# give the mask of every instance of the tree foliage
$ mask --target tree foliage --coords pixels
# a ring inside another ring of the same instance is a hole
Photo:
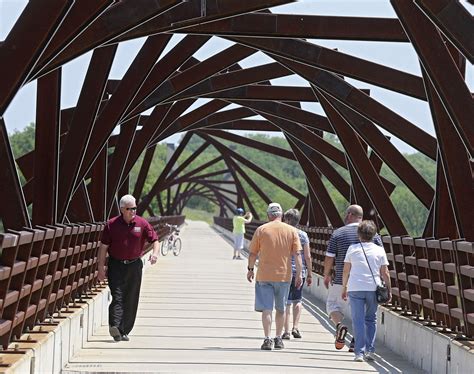
[[[307,193],[307,186],[304,174],[298,163],[294,161],[238,144],[227,141],[221,141],[228,147],[266,171],[279,180],[297,190],[305,196]],[[421,236],[428,215],[428,211],[391,170],[384,164],[380,174],[397,186],[390,197],[409,233],[414,236]],[[297,199],[265,178],[256,173],[249,168],[240,164],[242,168],[271,200],[280,202],[285,210],[295,206]],[[13,154],[17,158],[34,149],[35,127],[32,123],[20,131],[15,131],[10,137],[10,142]],[[166,144],[158,144],[142,191],[142,197],[149,192],[166,164],[167,150]],[[435,187],[436,175],[436,164],[421,153],[404,154],[407,159],[431,186]],[[215,204],[205,197],[196,196],[188,201],[187,207],[191,209],[215,214],[220,211]],[[197,167],[211,161],[221,154],[213,146],[209,146],[206,150],[197,157],[192,164],[182,171],[180,175],[187,174]],[[249,199],[256,210],[263,218],[266,207],[265,203],[243,178],[239,177]],[[252,139],[286,149],[290,149],[289,145],[284,137],[257,134],[246,135]],[[348,203],[324,176],[322,180],[334,202],[336,207],[342,214]],[[178,165],[188,158],[203,144],[203,139],[194,135],[178,160]],[[142,163],[144,154],[142,154],[130,173],[130,184],[132,193]],[[197,174],[200,175],[228,169],[224,161],[219,161]],[[351,183],[348,171],[332,161],[328,160],[347,182]],[[325,139],[338,148],[342,148],[336,137],[330,134],[325,134]],[[215,180],[232,180],[231,174],[228,172],[209,178]],[[152,200],[151,207],[154,212],[158,212],[158,204],[156,198]],[[161,201],[166,202],[167,195],[167,190],[160,192]],[[171,189],[171,196],[174,197],[176,186]],[[231,189],[230,185],[225,185],[224,188]],[[187,185],[182,184],[181,192]],[[249,206],[243,206],[247,211]],[[24,178],[20,175],[24,184]]]

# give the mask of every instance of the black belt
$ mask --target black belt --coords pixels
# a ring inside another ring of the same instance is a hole
[[[111,258],[111,259],[117,262],[119,262],[126,265],[136,262],[138,260],[140,260],[140,258],[130,259],[129,261],[128,259],[122,260],[116,259],[112,257]]]

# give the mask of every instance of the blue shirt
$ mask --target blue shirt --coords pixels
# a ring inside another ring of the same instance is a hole
[[[308,244],[309,243],[309,239],[307,233],[304,231],[297,229],[302,249],[303,254],[302,255],[302,262],[303,266],[302,267],[302,277],[305,278],[307,274],[307,268],[305,259],[304,254],[304,245]],[[292,276],[295,277],[296,273],[296,267],[295,258],[296,257],[292,256]]]
[[[329,241],[327,249],[326,256],[331,257],[335,257],[335,273],[334,284],[342,285],[342,281],[344,261],[349,246],[360,242],[357,232],[359,223],[353,223],[344,226],[334,231]],[[376,234],[373,239],[372,242],[380,246],[383,246],[380,236]]]

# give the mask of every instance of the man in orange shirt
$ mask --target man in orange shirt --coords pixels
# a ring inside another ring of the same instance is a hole
[[[296,267],[295,284],[298,289],[302,284],[302,265],[300,240],[296,228],[282,222],[282,209],[279,203],[270,203],[267,209],[267,213],[269,222],[257,228],[250,243],[247,278],[250,283],[254,278],[254,266],[258,256],[259,262],[255,288],[255,310],[262,313],[262,321],[265,337],[261,350],[281,349],[285,347],[281,338],[285,317],[285,308],[292,276],[291,258],[295,256]],[[273,306],[276,310],[275,316],[276,336],[274,340],[270,339]]]

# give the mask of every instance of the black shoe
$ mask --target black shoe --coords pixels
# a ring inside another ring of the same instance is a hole
[[[282,335],[281,339],[282,338],[284,340],[290,340],[290,333],[286,332]]]
[[[109,334],[113,337],[114,341],[116,341],[117,342],[122,340],[122,335],[119,330],[116,326],[109,326]]]
[[[273,343],[272,339],[268,338],[266,338],[263,343],[261,347],[261,350],[272,350],[273,344]]]
[[[349,346],[349,350],[347,351],[351,352],[354,352],[355,342],[354,338],[353,337]]]
[[[282,338],[278,337],[275,337],[274,340],[274,349],[282,349],[284,348],[284,344],[283,343]]]
[[[125,334],[121,336],[121,340],[124,341],[128,341],[130,340],[127,334]]]
[[[294,328],[292,331],[292,334],[294,338],[302,338],[302,337],[298,329]]]

